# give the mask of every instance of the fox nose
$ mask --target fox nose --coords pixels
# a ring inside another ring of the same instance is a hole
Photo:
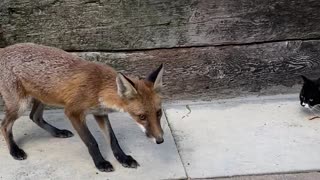
[[[157,138],[156,141],[157,144],[160,144],[164,142],[164,139],[162,138]]]

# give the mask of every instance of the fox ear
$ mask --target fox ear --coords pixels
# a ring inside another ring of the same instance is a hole
[[[117,77],[116,78],[117,87],[118,95],[123,98],[127,98],[129,99],[133,97],[137,94],[137,90],[134,88],[134,84],[131,80],[121,73],[118,73]]]
[[[163,80],[162,82],[164,69],[163,66],[163,64],[160,65],[160,66],[147,77],[148,78],[146,79],[154,84],[154,89],[156,92],[160,92],[163,85]]]

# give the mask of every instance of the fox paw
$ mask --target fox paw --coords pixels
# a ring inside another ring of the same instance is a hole
[[[54,137],[61,138],[68,138],[74,136],[72,132],[68,130],[58,130],[60,131],[56,131],[53,135]]]
[[[104,172],[110,172],[114,171],[114,169],[110,162],[106,161],[99,163],[96,165],[97,169],[99,169],[99,171]]]
[[[123,167],[130,168],[138,168],[136,167],[140,166],[138,162],[130,156],[126,156],[123,158],[118,158],[116,157],[120,163],[121,163]]]
[[[15,148],[11,150],[10,153],[14,159],[19,160],[25,160],[27,158],[27,154],[21,149],[19,148]]]

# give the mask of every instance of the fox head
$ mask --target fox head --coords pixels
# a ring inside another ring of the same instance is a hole
[[[144,79],[130,79],[124,75],[120,73],[116,77],[118,95],[119,95],[125,103],[124,110],[130,114],[130,115],[136,122],[147,136],[147,137],[152,138],[157,144],[161,144],[164,141],[163,136],[163,131],[161,125],[161,116],[162,116],[160,92],[162,87],[163,65],[162,65],[154,71],[148,76]]]

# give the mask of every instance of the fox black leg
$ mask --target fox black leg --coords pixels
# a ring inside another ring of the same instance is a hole
[[[12,131],[14,122],[19,118],[22,113],[18,111],[22,109],[22,106],[20,102],[16,99],[10,97],[15,97],[13,96],[9,96],[3,95],[3,97],[5,104],[5,115],[3,120],[1,123],[1,128],[0,128],[9,149],[9,151],[12,157],[17,160],[23,160],[27,158],[27,154],[17,145],[13,137],[13,133]]]
[[[35,99],[33,99],[33,104],[31,112],[29,116],[31,120],[37,124],[37,125],[45,130],[51,134],[52,136],[60,138],[65,138],[72,137],[73,135],[73,133],[67,130],[62,130],[57,128],[46,122],[43,118],[44,104],[39,101]]]
[[[115,157],[124,167],[131,168],[136,168],[139,166],[138,162],[129,155],[126,155],[121,148],[115,135],[108,117],[107,115],[99,116],[101,115],[94,115],[95,118],[99,126],[107,139],[108,134],[110,138],[111,146],[112,150]],[[109,131],[109,133],[106,132]]]
[[[66,109],[66,114],[69,118],[73,126],[78,133],[80,137],[87,147],[90,154],[93,160],[95,165],[100,171],[105,172],[109,172],[114,171],[114,169],[110,162],[106,161],[101,154],[97,143],[93,136],[90,132],[87,126],[85,121],[85,117],[83,114],[71,112],[67,110]]]

